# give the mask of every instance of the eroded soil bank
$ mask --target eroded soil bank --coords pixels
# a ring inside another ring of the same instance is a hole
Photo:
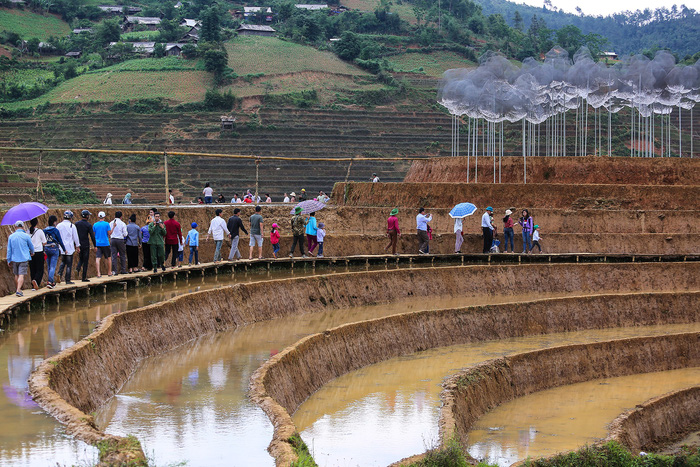
[[[574,345],[523,353],[493,360],[462,371],[447,379],[443,384],[441,419],[441,435],[443,440],[456,436],[463,446],[467,445],[467,435],[474,424],[483,414],[500,404],[525,395],[551,388],[596,379],[700,366],[700,332],[673,335],[635,338],[589,344]],[[675,420],[669,419],[668,424],[675,424]]]
[[[632,291],[661,290],[672,285],[677,290],[696,290],[700,285],[700,264],[664,263],[663,264],[571,264],[551,265],[455,267],[343,274],[242,284],[190,294],[146,307],[106,317],[93,334],[70,348],[45,361],[30,378],[30,389],[33,397],[47,411],[67,426],[69,432],[85,442],[95,443],[106,438],[97,428],[89,413],[116,393],[143,358],[171,349],[198,336],[258,321],[322,310],[387,302],[415,296],[449,296],[491,293],[520,294],[536,290],[590,293],[624,289]],[[305,391],[304,386],[292,387],[288,391]]]
[[[330,380],[346,373],[377,362],[427,349],[483,340],[586,329],[697,321],[699,316],[697,306],[700,302],[700,294],[695,292],[684,294],[646,294],[595,296],[541,300],[519,304],[506,304],[446,310],[423,311],[345,325],[305,338],[272,358],[252,376],[251,395],[266,411],[275,425],[275,437],[270,450],[279,462],[285,465],[292,454],[286,441],[296,429],[290,416],[306,398]]]
[[[487,206],[505,206],[565,209],[587,209],[591,208],[606,209],[640,210],[698,210],[700,206],[700,186],[603,185],[511,184],[477,184],[432,182],[426,183],[348,183],[335,183],[332,199],[335,204],[350,206],[375,206],[420,208],[450,208],[458,203],[468,201],[483,209]]]
[[[582,184],[629,184],[652,185],[700,185],[700,159],[616,157],[606,157],[588,156],[584,157],[531,157],[527,159],[527,183]],[[463,183],[467,181],[467,156],[432,158],[428,160],[414,161],[405,178],[404,182],[442,182]],[[523,157],[502,157],[501,162],[501,182],[506,183],[523,183]],[[478,179],[483,183],[493,182],[493,160],[489,158],[479,158]],[[471,157],[469,161],[469,180],[474,182],[475,172],[475,158]],[[499,173],[497,165],[496,170],[497,179]]]
[[[669,393],[649,400],[622,414],[611,423],[608,440],[615,440],[626,446],[631,452],[650,451],[679,439],[700,426],[700,385]]]

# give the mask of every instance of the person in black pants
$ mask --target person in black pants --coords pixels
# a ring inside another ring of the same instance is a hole
[[[79,261],[77,267],[76,274],[80,272],[82,267],[82,282],[89,282],[87,275],[90,253],[90,241],[92,241],[92,245],[96,248],[95,236],[92,224],[89,223],[89,216],[92,214],[87,210],[82,210],[81,215],[82,219],[75,224],[78,234],[80,246],[79,257]]]
[[[486,210],[482,217],[481,228],[482,226],[483,238],[484,241],[483,246],[483,253],[489,253],[493,242],[493,233],[494,227],[492,222],[493,208],[489,206]]]
[[[29,262],[30,278],[32,285],[32,290],[36,290],[40,287],[43,277],[45,261],[44,252],[44,248],[47,242],[44,232],[40,229],[37,228],[38,222],[37,217],[30,220],[30,226],[29,233],[35,248],[35,254],[32,255]],[[42,248],[38,248],[39,245]]]

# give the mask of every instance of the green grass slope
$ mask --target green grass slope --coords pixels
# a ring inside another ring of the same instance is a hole
[[[17,33],[25,40],[32,38],[47,39],[51,36],[64,36],[70,33],[71,29],[69,25],[56,16],[48,14],[46,15],[41,15],[25,10],[10,9],[0,8],[0,31],[4,30]]]
[[[446,70],[456,68],[472,68],[477,65],[456,53],[447,51],[434,51],[430,53],[403,53],[387,57],[387,60],[394,72],[398,72],[422,74],[431,77],[439,78]]]

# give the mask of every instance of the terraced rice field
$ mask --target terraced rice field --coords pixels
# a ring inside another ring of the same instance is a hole
[[[457,53],[446,51],[436,51],[428,54],[420,53],[405,53],[389,57],[387,59],[390,65],[395,72],[402,72],[423,74],[437,78],[441,77],[445,70],[456,68],[471,68],[475,67],[475,63],[465,59]]]

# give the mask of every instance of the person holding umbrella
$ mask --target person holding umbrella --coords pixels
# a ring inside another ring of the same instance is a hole
[[[487,254],[490,250],[493,242],[493,234],[494,228],[491,217],[493,212],[493,208],[489,206],[486,209],[482,217],[481,225],[482,229],[484,242],[483,245],[483,253]]]
[[[24,231],[25,227],[24,222],[19,220],[14,223],[16,231],[9,236],[7,246],[7,261],[15,276],[16,294],[19,298],[23,296],[22,288],[24,283],[24,277],[28,271],[28,263],[34,254],[34,248],[31,237]]]
[[[472,215],[477,209],[474,204],[465,202],[455,205],[449,214],[455,220],[454,227],[454,232],[456,236],[455,245],[455,253],[461,253],[461,247],[463,243],[463,219],[468,216]]]
[[[397,215],[399,211],[398,208],[394,208],[390,213],[390,215],[387,221],[387,236],[389,239],[389,244],[384,248],[387,252],[390,247],[392,251],[392,255],[397,255],[396,250],[398,237],[402,235],[401,234],[399,227]]]
[[[40,286],[43,278],[45,260],[44,255],[44,247],[47,242],[43,230],[37,228],[38,220],[37,218],[32,218],[30,222],[29,234],[31,238],[35,253],[32,257],[29,265],[31,282],[33,291],[37,290]]]

